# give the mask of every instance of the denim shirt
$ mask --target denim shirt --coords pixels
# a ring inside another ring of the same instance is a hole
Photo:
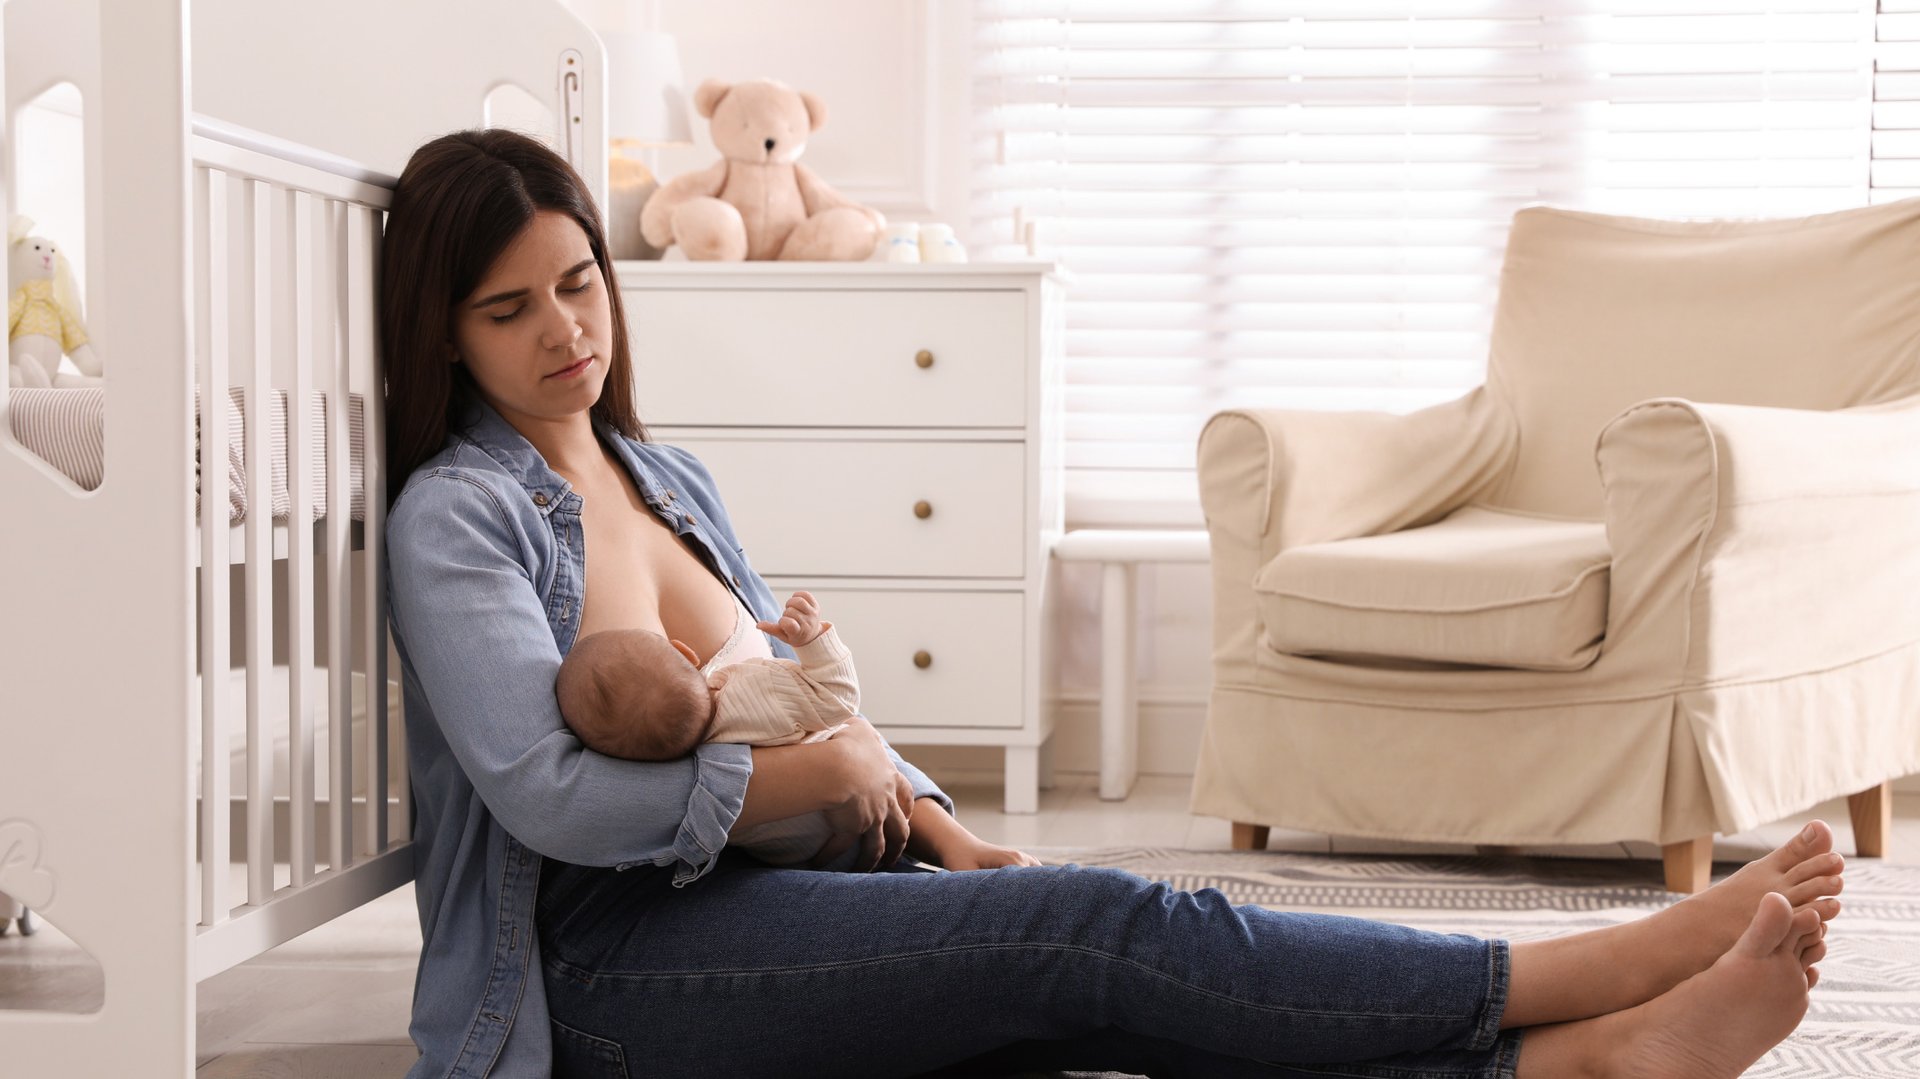
[[[422,1054],[408,1077],[546,1076],[552,1070],[549,1025],[533,914],[542,855],[589,866],[675,865],[674,887],[692,884],[713,867],[741,810],[752,764],[748,745],[708,743],[680,760],[640,763],[590,751],[564,726],[554,693],[555,677],[577,631],[584,589],[583,499],[495,409],[476,400],[437,455],[412,472],[390,511],[386,537],[390,616],[401,667],[412,801],[416,900],[423,938],[409,1033]],[[707,470],[685,449],[628,439],[596,420],[595,432],[627,469],[648,507],[689,544],[758,619],[775,620],[781,607],[746,558]],[[932,797],[951,813],[952,799],[888,748],[917,797]],[[793,658],[790,647],[769,637],[775,655]]]

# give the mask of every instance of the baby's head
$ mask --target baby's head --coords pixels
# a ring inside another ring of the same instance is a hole
[[[576,642],[563,663],[556,681],[556,694],[564,719],[584,744],[603,754],[633,760],[672,760],[689,754],[702,742],[714,715],[713,692],[683,645],[654,632],[624,629],[596,632]]]

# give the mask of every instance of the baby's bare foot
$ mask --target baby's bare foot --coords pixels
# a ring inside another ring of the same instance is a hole
[[[1797,1027],[1807,1010],[1809,987],[1818,979],[1812,963],[1825,953],[1823,925],[1811,909],[1795,913],[1784,894],[1763,895],[1751,920],[1734,945],[1710,967],[1646,1004],[1592,1021],[1617,1050],[1605,1073],[1642,1079],[1710,1079],[1738,1076]]]
[[[1824,821],[1814,821],[1784,845],[1741,868],[1725,880],[1635,924],[1647,949],[1639,954],[1663,957],[1660,977],[1651,987],[1654,995],[1707,968],[1734,946],[1751,922],[1757,901],[1769,892],[1784,895],[1794,913],[1812,910],[1823,923],[1837,916],[1842,905],[1836,897],[1843,889],[1844,858],[1833,850],[1833,832]]]

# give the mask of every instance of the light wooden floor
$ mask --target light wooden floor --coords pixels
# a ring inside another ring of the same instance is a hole
[[[199,985],[198,1075],[204,1079],[356,1079],[402,1075],[416,1057],[406,1032],[420,938],[410,885]],[[1141,845],[1196,849],[1230,849],[1229,823],[1188,814],[1188,777],[1143,776],[1127,801],[1102,802],[1094,775],[1061,773],[1055,790],[1043,791],[1038,815],[1008,816],[998,812],[1002,793],[997,785],[948,785],[967,827],[985,839],[1016,846],[1081,847],[1111,845]],[[1717,842],[1716,860],[1743,860],[1761,854],[1818,815],[1836,827],[1842,853],[1853,853],[1845,803],[1836,801],[1815,811]],[[1351,839],[1273,830],[1269,849],[1345,853],[1473,853],[1471,847]],[[1896,798],[1895,853],[1920,857],[1920,794]],[[1525,853],[1658,858],[1652,844],[1527,849]],[[0,940],[0,960],[24,942],[11,936]]]

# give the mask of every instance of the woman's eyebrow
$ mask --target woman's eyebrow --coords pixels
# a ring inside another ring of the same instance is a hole
[[[477,309],[507,300],[518,298],[527,294],[528,289],[522,289],[500,292],[473,303],[471,307]],[[595,263],[596,259],[589,257],[576,264],[562,273],[558,279],[564,280],[573,276]]]

